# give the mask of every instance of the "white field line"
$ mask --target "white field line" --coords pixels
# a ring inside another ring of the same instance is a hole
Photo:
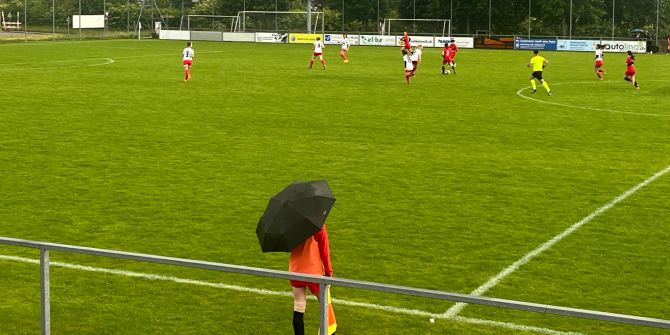
[[[670,165],[656,173],[642,182],[629,189],[606,204],[566,229],[562,232],[539,246],[535,249],[526,254],[521,258],[491,278],[485,283],[470,293],[472,295],[480,296],[501,282],[503,279],[517,270],[522,266],[580,228],[628,197],[670,171]],[[455,317],[468,305],[465,303],[456,303],[443,314],[447,317]]]
[[[66,63],[79,62],[83,60],[104,60],[104,62],[97,63],[91,64],[81,64],[65,66],[59,66],[59,65],[44,67],[13,68],[7,68],[4,66],[10,66],[30,64],[32,63],[0,64],[0,71],[15,71],[34,70],[57,69],[71,68],[88,67],[108,65],[114,63],[114,59],[108,58],[88,58],[84,59],[58,60],[42,62],[39,64],[58,63]]]
[[[75,264],[58,262],[50,262],[50,265],[75,270],[108,274],[129,277],[172,282],[180,284],[195,285],[262,295],[292,297],[292,292],[284,291],[275,291],[263,289],[259,289],[227,284],[202,281],[155,274],[136,272],[121,270],[87,266]],[[335,304],[378,310],[395,313],[435,319],[446,319],[458,322],[498,327],[550,335],[585,335],[581,333],[569,332],[563,332],[545,328],[521,325],[512,323],[461,317],[450,318],[440,313],[432,313],[427,311],[351,301],[338,299],[333,299]],[[0,260],[14,261],[23,263],[38,264],[40,263],[38,259],[27,258],[16,256],[0,254]],[[314,295],[309,298],[315,300]]]
[[[585,106],[572,105],[564,104],[546,100],[542,100],[528,96],[522,94],[523,91],[531,88],[530,86],[519,89],[516,93],[519,96],[525,99],[535,101],[541,103],[565,107],[587,110],[615,113],[624,114],[641,115],[645,116],[666,117],[670,117],[670,115],[664,114],[645,113],[621,111],[601,108]],[[575,84],[594,83],[603,84],[599,81],[590,81],[588,82],[557,83],[552,84],[552,86],[561,85]],[[665,80],[650,80],[653,81],[667,81]],[[607,82],[614,83],[612,80]]]

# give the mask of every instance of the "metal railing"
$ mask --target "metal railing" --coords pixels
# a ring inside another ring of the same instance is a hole
[[[185,267],[204,269],[265,277],[312,282],[320,285],[319,299],[320,313],[320,326],[321,334],[327,334],[327,311],[326,286],[330,285],[399,294],[458,302],[544,313],[641,326],[670,329],[670,320],[652,318],[565,307],[463,294],[433,290],[415,288],[347,279],[308,275],[282,271],[187,259],[111,250],[43,242],[5,237],[0,237],[0,244],[39,249],[40,253],[41,313],[42,335],[50,335],[50,289],[49,266],[49,250],[132,260]]]

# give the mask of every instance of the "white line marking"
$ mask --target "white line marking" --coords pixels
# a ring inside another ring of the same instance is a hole
[[[624,114],[641,115],[647,116],[666,117],[670,117],[670,115],[666,114],[643,113],[622,111],[593,107],[572,105],[564,104],[546,100],[542,100],[521,94],[525,90],[532,88],[530,86],[519,89],[516,94],[522,98],[538,102],[552,105],[588,110],[607,112]],[[612,81],[603,82],[597,81],[590,81],[588,82],[559,83],[552,84],[552,86],[561,85],[576,84],[593,83],[597,82],[598,84],[609,83],[616,83]],[[665,80],[650,80],[653,81],[667,81]]]
[[[506,268],[496,275],[492,277],[485,283],[470,293],[472,295],[480,296],[498,284],[506,277],[514,272],[534,258],[577,230],[628,197],[670,171],[670,165],[633,187],[629,189],[606,204],[571,226],[559,234],[547,241],[518,260]],[[446,317],[455,317],[468,305],[465,303],[456,303],[444,313]]]
[[[276,291],[210,282],[153,274],[87,266],[75,264],[58,262],[50,262],[50,265],[75,270],[109,274],[120,276],[172,282],[176,283],[209,287],[262,295],[292,297],[292,292],[284,291]],[[484,320],[473,318],[458,317],[448,318],[443,314],[431,313],[426,311],[374,304],[343,300],[333,298],[335,304],[351,306],[422,317],[449,320],[465,323],[485,325],[550,335],[585,335],[581,333],[569,332],[563,332],[550,329],[489,320]],[[0,254],[0,260],[13,261],[34,264],[39,264],[39,260],[9,255],[4,255]],[[309,298],[315,300],[314,295]]]
[[[108,58],[89,58],[85,59],[60,60],[40,62],[41,64],[50,63],[55,63],[78,62],[84,60],[105,60],[104,62],[92,64],[80,64],[68,66],[60,66],[58,65],[46,67],[33,67],[3,68],[5,66],[24,65],[33,63],[24,63],[4,64],[0,64],[0,71],[15,71],[34,70],[57,69],[71,68],[88,67],[108,65],[114,63],[114,59]]]

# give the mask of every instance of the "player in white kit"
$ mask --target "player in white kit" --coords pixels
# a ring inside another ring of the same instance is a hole
[[[343,34],[343,38],[339,40],[339,44],[341,45],[340,55],[342,58],[344,63],[348,63],[349,61],[347,53],[350,46],[350,43],[348,39],[347,34]]]
[[[326,68],[326,63],[323,57],[323,50],[325,47],[323,43],[321,42],[321,38],[316,36],[316,40],[313,45],[314,45],[314,49],[313,54],[310,61],[309,69],[311,69],[313,65],[315,57],[317,57],[318,56],[323,66],[324,71]]]
[[[183,57],[183,63],[185,76],[184,80],[185,82],[191,80],[191,75],[190,70],[192,66],[193,60],[195,53],[193,49],[192,48],[192,43],[188,42],[182,53]]]

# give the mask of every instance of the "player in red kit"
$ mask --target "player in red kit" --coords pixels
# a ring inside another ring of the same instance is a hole
[[[450,64],[453,60],[452,56],[453,54],[450,48],[448,43],[445,43],[444,47],[442,50],[442,74],[449,74],[445,68],[445,64]]]
[[[635,89],[639,90],[639,86],[637,81],[636,80],[635,55],[634,57],[633,53],[630,51],[631,50],[627,51],[628,56],[626,60],[626,64],[627,66],[625,74],[624,80],[632,82]]]
[[[408,34],[409,33],[405,32],[403,34],[403,46],[401,50],[404,56],[405,52],[404,50],[409,50],[411,51],[410,39]]]
[[[449,46],[449,48],[451,51],[451,58],[449,64],[450,65],[452,69],[454,74],[456,74],[455,66],[456,68],[455,58],[458,52],[458,48],[456,44],[454,39],[451,39]]]

